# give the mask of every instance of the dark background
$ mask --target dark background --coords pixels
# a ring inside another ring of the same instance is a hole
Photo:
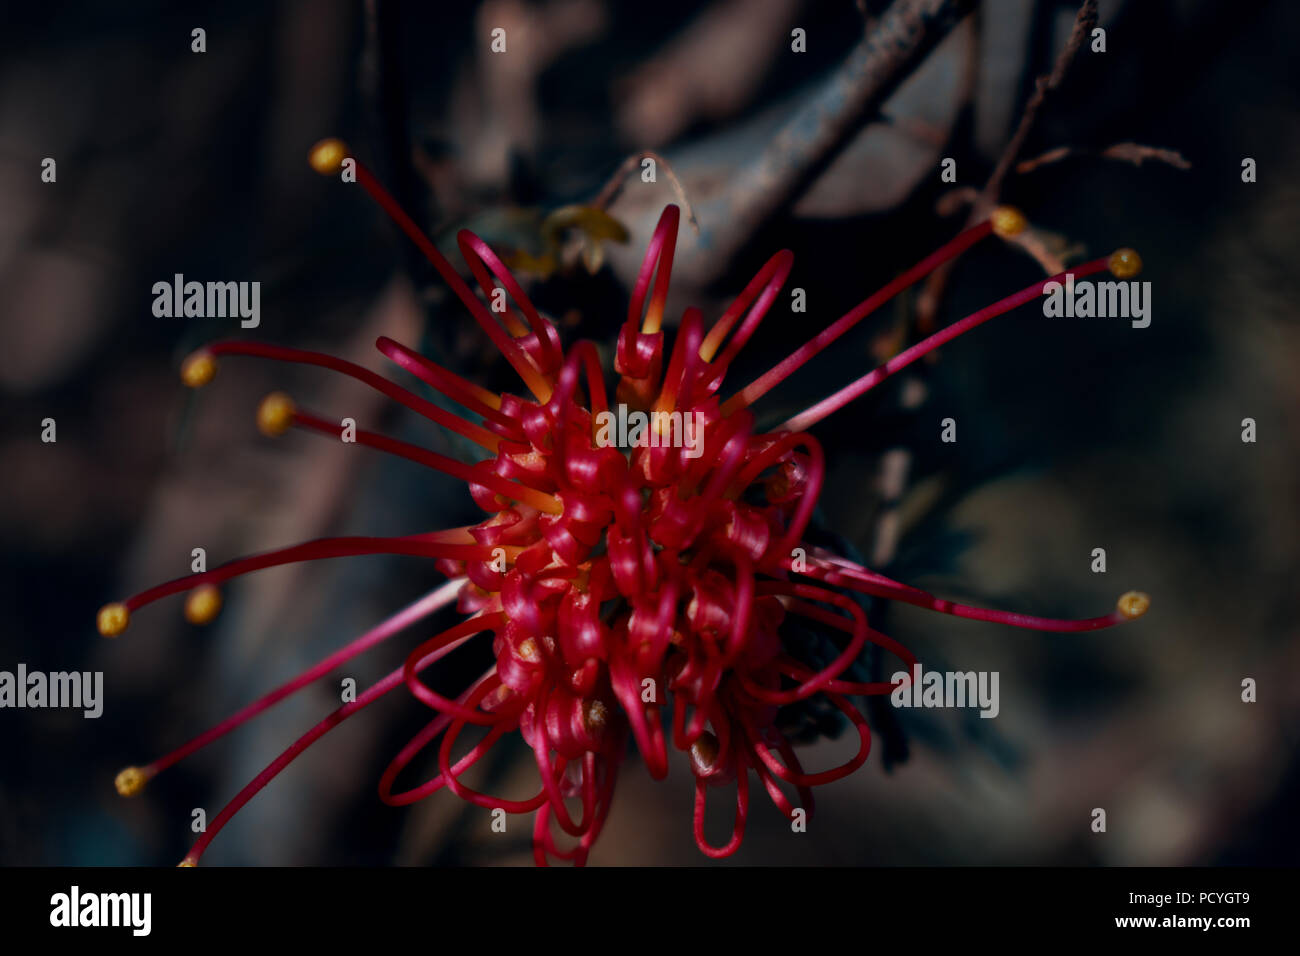
[[[200,342],[240,332],[233,321],[154,318],[151,286],[173,275],[262,282],[262,339],[335,353],[383,370],[372,339],[387,333],[486,383],[509,384],[474,327],[360,191],[314,175],[304,158],[317,138],[342,135],[441,241],[466,224],[501,249],[536,240],[536,210],[591,200],[630,153],[656,148],[680,175],[708,238],[726,234],[729,185],[862,37],[864,12],[850,1],[720,0],[714,3],[492,2],[479,4],[287,2],[6,4],[0,51],[0,533],[4,534],[0,668],[104,670],[106,713],[0,711],[0,864],[171,864],[186,851],[192,807],[214,816],[224,801],[338,700],[330,678],[121,800],[111,786],[116,770],[165,752],[361,632],[439,580],[421,561],[369,558],[271,570],[227,587],[224,615],[207,630],[185,624],[176,598],[140,612],[120,640],[104,641],[92,626],[99,605],[186,571],[193,546],[214,561],[327,534],[400,534],[465,523],[478,513],[460,485],[408,464],[295,434],[273,443],[252,428],[253,409],[271,388],[443,452],[457,450],[434,429],[321,372],[233,359],[201,394],[178,385],[178,361]],[[1138,331],[1119,320],[1046,320],[1031,306],[950,345],[924,373],[929,398],[907,415],[892,384],[815,428],[831,462],[822,520],[868,555],[877,543],[880,452],[901,446],[912,460],[891,575],[952,598],[1060,617],[1102,614],[1131,586],[1153,595],[1150,615],[1120,630],[1053,636],[894,608],[885,622],[931,668],[1000,671],[1002,715],[992,722],[957,712],[901,712],[910,757],[886,774],[879,749],[854,777],[821,790],[811,832],[796,836],[758,794],[738,863],[1296,863],[1300,655],[1296,639],[1297,419],[1297,62],[1300,10],[1293,2],[1132,1],[1100,4],[1108,52],[1083,51],[1033,127],[1022,158],[1068,144],[1078,155],[1007,179],[1001,192],[1043,230],[1097,255],[1126,244],[1141,250],[1155,298],[1152,326]],[[705,246],[683,225],[668,315],[699,304],[712,319],[773,250],[790,247],[810,311],[792,317],[781,298],[734,373],[740,385],[961,228],[966,209],[941,214],[940,157],[958,159],[958,186],[981,188],[1071,26],[1073,3],[986,2],[813,182],[736,243]],[[487,815],[444,792],[404,811],[379,804],[374,787],[384,766],[425,719],[424,708],[399,692],[324,740],[249,805],[204,857],[212,863],[514,863],[529,860],[525,820],[494,836]],[[567,331],[612,342],[653,217],[676,196],[663,174],[653,187],[632,179],[610,210],[633,234],[596,277],[573,269],[529,288]],[[687,770],[657,784],[630,758],[593,864],[696,863]],[[917,310],[912,294],[857,329],[759,406],[774,424],[874,365],[883,337]],[[1042,269],[1015,248],[986,242],[953,271],[936,319],[942,325],[1037,279]],[[418,628],[344,670],[362,685],[391,669],[426,632]],[[1101,159],[1096,152],[1121,141],[1179,150],[1192,168]],[[503,793],[532,792],[532,765],[520,743],[490,770]],[[845,739],[804,756],[809,767],[839,762]],[[493,59],[487,33],[506,26],[510,52]],[[939,443],[939,420],[958,418],[958,444]],[[445,671],[448,689],[471,673],[469,657]],[[791,27],[808,30],[808,53],[790,53]],[[1108,833],[1089,831],[1092,807],[1108,809]],[[58,183],[39,182],[44,156],[58,159]],[[1240,702],[1242,678],[1259,681],[1259,703]],[[1107,574],[1089,572],[1092,548],[1107,548]],[[42,444],[39,422],[55,417],[59,442]],[[206,28],[208,53],[189,52],[194,26]],[[1258,160],[1258,183],[1240,182],[1244,156]],[[1239,441],[1245,416],[1258,420],[1258,443]]]

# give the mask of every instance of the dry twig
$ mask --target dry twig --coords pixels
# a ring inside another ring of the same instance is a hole
[[[590,205],[605,211],[621,192],[627,179],[640,165],[647,158],[654,160],[657,166],[662,168],[679,200],[687,217],[696,234],[699,235],[700,229],[697,217],[683,185],[666,159],[657,152],[646,150],[628,156],[606,183]]]
[[[1124,141],[1099,151],[1076,147],[1062,146],[1045,152],[1037,157],[1019,162],[1016,166],[1016,173],[1024,174],[1071,157],[1092,155],[1127,162],[1140,167],[1145,160],[1154,160],[1185,171],[1193,166],[1180,152],[1170,149],[1150,146]]]

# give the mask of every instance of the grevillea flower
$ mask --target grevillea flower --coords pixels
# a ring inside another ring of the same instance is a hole
[[[768,311],[793,265],[790,251],[777,252],[711,326],[698,308],[687,309],[670,343],[662,326],[679,220],[678,208],[666,207],[649,243],[617,341],[615,402],[655,416],[645,439],[620,448],[600,434],[612,408],[596,345],[583,340],[567,348],[488,245],[470,232],[459,233],[459,248],[490,309],[363,166],[356,178],[418,246],[518,374],[527,395],[491,393],[384,336],[376,344],[387,358],[466,410],[459,416],[354,363],[314,352],[246,341],[219,341],[189,356],[180,374],[191,388],[211,382],[220,358],[248,356],[316,366],[357,379],[483,448],[483,460],[468,464],[392,438],[357,429],[356,441],[460,478],[488,518],[475,526],[396,537],[329,537],[254,556],[150,588],[99,611],[100,633],[116,637],[142,605],[185,591],[187,618],[205,624],[221,609],[220,584],[250,571],[295,562],[370,553],[428,557],[447,583],[168,756],[118,774],[118,792],[134,795],[148,779],[357,655],[455,600],[464,620],[412,649],[403,665],[319,722],[249,783],[209,825],[182,862],[191,866],[234,813],[319,737],[382,696],[403,685],[435,715],[395,757],[378,783],[383,801],[406,805],[444,788],[481,807],[534,814],[534,858],[585,861],[610,810],[617,775],[632,743],[652,778],[668,774],[670,749],[685,752],[695,779],[694,836],[704,855],[722,858],[739,848],[749,814],[752,776],[786,817],[812,812],[812,788],[843,778],[867,761],[872,731],[851,698],[891,693],[895,684],[845,679],[870,643],[896,656],[910,674],[915,656],[869,625],[854,592],[961,616],[1049,632],[1106,628],[1145,613],[1149,600],[1135,591],[1124,595],[1113,612],[1087,620],[1056,620],[961,605],[900,583],[804,540],[827,470],[821,446],[807,429],[940,345],[1042,294],[1046,278],[933,334],[768,433],[757,431],[751,405],[889,299],[988,235],[1013,236],[1026,226],[1022,214],[1006,206],[918,263],[737,392],[721,396],[728,369]],[[819,695],[844,715],[858,734],[857,752],[841,767],[807,771],[777,724],[780,710]],[[517,732],[532,750],[541,783],[528,799],[506,799],[473,791],[461,778],[503,736]],[[491,640],[496,663],[454,699],[436,693],[420,677],[427,668],[469,641]],[[293,427],[337,437],[337,427],[276,392],[257,411],[261,431],[276,436]],[[706,796],[725,787],[735,804],[733,835],[720,847],[705,840]],[[790,638],[794,617],[842,636],[829,664]],[[1128,279],[1141,265],[1135,252],[1125,250],[1071,269],[1077,279],[1106,270]],[[397,777],[427,747],[435,750],[440,772],[417,786],[398,790]],[[319,172],[334,173],[346,154],[338,140],[317,145],[311,160]],[[668,439],[686,415],[700,427],[694,451]],[[462,755],[456,745],[471,724],[483,735]]]

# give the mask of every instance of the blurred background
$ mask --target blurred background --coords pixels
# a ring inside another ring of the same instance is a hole
[[[785,292],[732,374],[743,384],[999,200],[1020,205],[1034,226],[1025,246],[984,242],[942,278],[899,298],[761,403],[770,425],[858,376],[912,338],[1037,280],[1046,265],[1138,247],[1154,297],[1149,329],[1118,320],[1046,320],[1034,306],[993,322],[815,428],[831,466],[819,520],[883,572],[953,599],[1053,616],[1101,615],[1130,587],[1152,594],[1152,612],[1120,630],[1053,636],[891,606],[872,613],[930,669],[1000,671],[1001,713],[873,710],[877,745],[863,770],[817,792],[817,816],[802,835],[758,796],[737,864],[1295,864],[1300,857],[1300,651],[1296,609],[1300,326],[1296,321],[1300,151],[1300,6],[1283,0],[1108,0],[1097,10],[1106,48],[1063,58],[1079,8],[1074,2],[895,3],[843,0],[332,2],[137,3],[6,4],[0,63],[0,533],[3,537],[1,669],[103,670],[105,712],[0,710],[0,864],[172,864],[189,847],[192,809],[214,815],[266,763],[337,704],[337,676],[369,684],[453,614],[413,629],[121,799],[111,785],[117,770],[164,754],[414,599],[441,580],[424,561],[370,557],[269,570],[227,586],[224,614],[206,630],[185,624],[177,597],[140,612],[120,640],[103,640],[92,625],[99,605],[188,571],[192,547],[214,562],[327,534],[396,535],[467,523],[479,514],[460,484],[367,450],[293,434],[272,442],[252,425],[260,397],[282,387],[308,406],[451,454],[460,450],[433,426],[321,371],[230,359],[212,386],[193,394],[177,382],[178,361],[201,342],[237,334],[334,353],[386,372],[373,340],[389,334],[486,385],[511,384],[474,324],[360,190],[312,173],[305,157],[318,138],[341,135],[444,246],[467,225],[520,263],[531,296],[564,330],[612,344],[644,244],[664,203],[688,201],[699,230],[683,220],[667,315],[697,304],[713,319],[773,251],[791,248],[809,311],[792,315]],[[525,818],[493,835],[489,815],[444,792],[405,810],[378,802],[377,778],[428,711],[398,692],[333,732],[258,796],[215,841],[204,862],[231,864],[515,864],[531,860]],[[661,784],[630,757],[592,864],[702,864],[691,835],[692,780],[683,760]],[[245,333],[233,320],[154,317],[152,283],[188,279],[261,281],[261,328]],[[601,207],[631,234],[626,246],[572,232],[548,247],[545,216],[567,203]],[[511,796],[534,792],[535,767],[519,743],[502,747],[477,782]],[[805,767],[840,763],[850,740],[809,747]],[[469,654],[439,674],[444,691],[463,686],[475,662]],[[656,184],[637,176],[647,149],[658,159]],[[939,441],[943,418],[958,420],[958,443]],[[57,183],[40,182],[42,158],[57,159]],[[1240,701],[1245,677],[1258,681],[1258,703]],[[1090,831],[1094,807],[1107,809],[1107,833]],[[40,441],[43,418],[57,420],[57,443]],[[1089,570],[1095,547],[1107,549],[1106,574]],[[1240,441],[1244,417],[1258,422],[1258,442]],[[507,53],[489,51],[494,28],[506,29]],[[1258,182],[1242,183],[1244,157],[1257,160]],[[942,159],[956,159],[956,183],[940,181]],[[206,30],[206,53],[191,52],[191,29]],[[916,7],[950,14],[918,22]]]

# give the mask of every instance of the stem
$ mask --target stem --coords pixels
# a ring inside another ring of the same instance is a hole
[[[298,364],[303,364],[326,368],[356,379],[396,401],[470,440],[494,454],[499,448],[500,437],[455,415],[393,383],[379,375],[354,363],[323,353],[277,346],[264,343],[229,340],[212,344],[205,349],[213,355],[245,355]]]
[[[182,865],[195,865],[209,844],[239,810],[310,746],[349,717],[387,694],[402,684],[403,668],[399,667],[360,694],[356,700],[338,708],[304,734],[257,775],[227,804],[193,845],[182,861]],[[472,635],[460,639],[433,652],[418,665],[422,670],[470,639]]]
[[[501,351],[539,401],[544,402],[549,398],[551,387],[521,349],[512,342],[509,336],[494,319],[485,306],[474,294],[455,269],[366,167],[356,161],[357,181],[412,241],[439,273]]]
[[[448,537],[473,540],[465,528],[451,531],[396,537],[346,537],[324,538],[235,560],[208,571],[192,574],[169,581],[127,598],[123,603],[130,612],[167,596],[192,589],[204,584],[217,584],[240,575],[271,567],[300,562],[350,556],[387,554],[458,560],[491,560],[493,548],[467,543],[445,543]],[[507,555],[518,553],[523,548],[507,547]]]
[[[963,232],[890,282],[820,333],[762,376],[723,403],[721,412],[725,415],[749,405],[785,379],[870,314],[944,263],[956,257],[991,232],[991,223],[986,221]]]
[[[558,515],[564,511],[559,499],[533,488],[505,479],[500,476],[481,472],[457,460],[400,440],[357,428],[355,434],[357,443],[378,449],[418,463],[468,483],[479,484],[504,497],[549,514]],[[292,420],[293,424],[336,439],[340,433],[338,425],[296,408]]]
[[[149,777],[153,776],[217,740],[335,668],[454,601],[466,579],[457,578],[448,581],[292,679],[259,698],[177,749],[140,769]]]
[[[1078,278],[1104,271],[1108,266],[1108,257],[1103,257],[1041,280],[1031,286],[982,309],[930,336],[896,355],[871,372],[781,425],[779,431],[804,431],[876,386],[886,378],[937,348],[988,321],[1038,297],[1049,282],[1063,283],[1068,273]]]

